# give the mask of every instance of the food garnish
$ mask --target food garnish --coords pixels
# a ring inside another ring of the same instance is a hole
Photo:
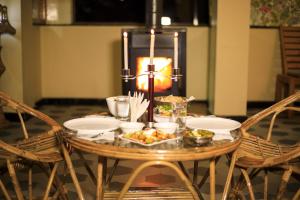
[[[182,103],[186,102],[185,97],[184,97],[169,95],[170,96],[166,96],[160,97],[160,101],[162,102],[175,103]]]
[[[164,133],[160,131],[153,129],[150,129],[146,130],[138,131],[136,132],[123,134],[123,137],[127,139],[133,140],[139,142],[143,144],[151,144],[164,140],[176,138],[176,135],[174,134],[170,134]]]
[[[196,137],[209,138],[214,136],[214,132],[207,130],[200,129],[196,129],[194,130],[186,130],[184,134],[186,136],[192,137]]]

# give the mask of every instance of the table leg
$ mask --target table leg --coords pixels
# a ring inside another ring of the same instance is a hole
[[[212,158],[210,161],[210,200],[215,200],[215,158]]]
[[[97,177],[97,183],[96,194],[96,198],[97,200],[101,200],[103,195],[103,168],[104,158],[100,156],[98,157],[97,174],[98,174]]]

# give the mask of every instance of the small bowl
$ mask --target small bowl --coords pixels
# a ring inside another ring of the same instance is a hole
[[[144,123],[138,122],[124,122],[120,124],[120,129],[121,129],[123,133],[134,133],[134,132],[142,130],[145,125]]]
[[[196,146],[200,146],[208,144],[212,142],[213,137],[215,134],[214,132],[207,130],[196,129],[194,130],[186,130],[184,134],[183,135],[183,139],[184,143],[188,144],[189,145]],[[191,135],[187,132],[190,131],[204,131],[210,134],[212,135],[206,136],[197,136]]]
[[[174,134],[179,125],[177,123],[171,122],[157,122],[159,123],[154,123],[154,126],[157,130],[167,134]]]

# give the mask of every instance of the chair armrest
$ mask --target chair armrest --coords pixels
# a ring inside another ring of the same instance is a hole
[[[57,130],[61,128],[61,127],[55,120],[41,112],[30,107],[24,104],[25,103],[18,102],[6,94],[2,92],[0,92],[0,98],[2,102],[4,101],[6,106],[10,107],[16,110],[22,111],[43,121]]]
[[[277,116],[282,112],[286,110],[289,110],[300,111],[300,108],[291,106],[287,106],[290,104],[296,101],[300,98],[300,92],[296,92],[296,93],[269,107],[263,110],[252,116],[242,123],[241,129],[243,134],[247,135],[247,130],[259,122],[263,119],[273,114],[270,124],[267,136],[266,140],[267,138],[268,142],[271,138],[272,130]]]

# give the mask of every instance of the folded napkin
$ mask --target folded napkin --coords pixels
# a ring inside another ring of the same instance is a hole
[[[79,138],[91,141],[101,140],[114,141],[115,132],[111,131],[109,132],[105,132],[101,134],[97,135],[99,136],[92,137],[78,136],[78,138]]]
[[[139,92],[140,93],[134,92],[133,96],[130,95],[130,91],[128,94],[129,98],[130,114],[130,121],[132,122],[136,122],[143,114],[147,109],[149,105],[149,104],[151,102],[146,99],[144,99],[144,94]]]
[[[228,140],[233,141],[234,139],[231,135],[229,131],[225,130],[219,130],[215,131],[217,130],[211,130],[216,134],[213,136],[213,140],[226,140],[224,139]]]

